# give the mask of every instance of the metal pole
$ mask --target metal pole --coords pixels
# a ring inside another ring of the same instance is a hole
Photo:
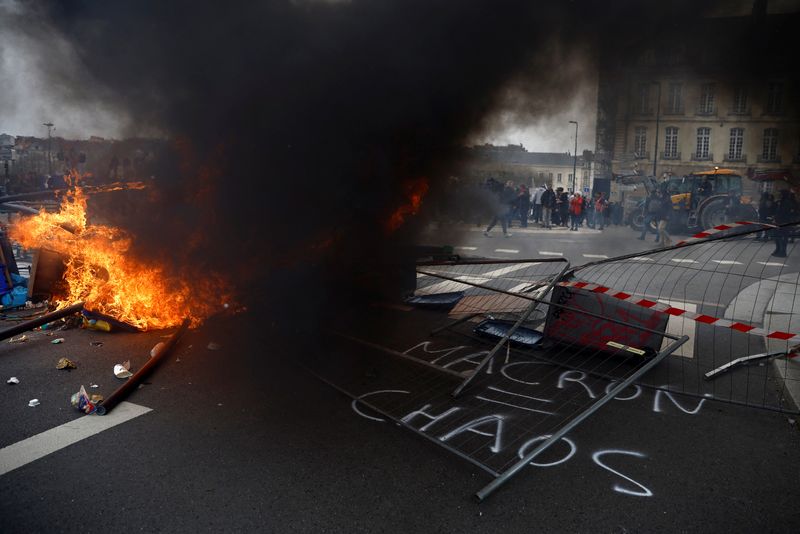
[[[97,405],[97,415],[104,415],[110,411],[121,401],[149,374],[168,353],[170,353],[189,326],[189,319],[184,319],[177,331],[166,342],[156,354],[152,355],[144,365],[124,383],[106,399]]]
[[[4,330],[0,331],[0,341],[28,331],[37,327],[67,316],[81,311],[84,306],[84,302],[79,302],[68,307],[45,314],[29,321],[24,322]]]
[[[573,163],[573,177],[572,190],[574,194],[576,191],[576,177],[577,151],[578,129],[578,121],[569,121],[569,123],[575,123],[575,143]]]
[[[603,406],[609,402],[641,376],[659,363],[688,340],[688,336],[683,336],[678,340],[674,342],[626,379],[619,383],[606,394],[569,422],[505,472],[482,489],[476,495],[479,500],[483,500],[515,474],[527,465],[534,458],[585,420]]]
[[[657,178],[657,169],[658,151],[659,129],[660,110],[661,94],[661,87],[660,82],[653,82],[658,86],[657,101],[657,107],[655,121],[655,130],[656,128],[655,137],[654,153],[653,170],[653,176]]]

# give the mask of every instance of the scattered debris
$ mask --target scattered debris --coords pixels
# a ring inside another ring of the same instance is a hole
[[[73,369],[77,369],[77,365],[73,362],[67,358],[60,358],[57,363],[56,368],[60,370],[66,369],[67,370]]]
[[[104,345],[104,342],[100,341],[91,341],[89,344],[94,347],[100,347]]]
[[[207,349],[210,350],[214,351],[219,350],[222,348],[222,345],[215,342],[211,342],[207,345]]]
[[[83,316],[83,324],[84,328],[106,331],[122,331],[136,333],[142,330],[136,326],[100,312],[85,309],[81,312]]]
[[[84,386],[81,386],[78,392],[72,395],[71,400],[71,405],[75,408],[87,414],[95,413],[96,407],[95,402],[91,399],[85,390]]]
[[[9,339],[9,343],[21,343],[29,341],[27,335],[24,334],[15,338],[13,337]]]
[[[12,377],[7,380],[8,385],[9,384],[13,384],[12,385],[21,383],[17,377]]]
[[[105,397],[101,394],[92,394],[90,397],[90,401],[95,404],[97,404],[103,401]]]
[[[98,331],[111,332],[111,326],[109,322],[101,320],[93,319],[88,319],[84,317],[82,324],[83,328],[90,330]]]
[[[39,400],[34,398],[30,400],[28,406],[30,407],[34,407],[40,404],[40,402]]]
[[[90,388],[97,388],[100,386],[97,384],[92,384],[91,383]]]
[[[118,378],[122,379],[123,378],[128,378],[134,374],[129,371],[130,363],[126,362],[128,365],[127,369],[124,364],[116,364],[114,367],[114,375]]]
[[[41,326],[41,330],[53,330],[57,329],[65,324],[65,322],[63,318],[62,319],[58,319],[49,323],[47,323]]]
[[[64,342],[66,340],[63,338],[57,338],[53,340],[50,342],[53,344],[60,344]]]

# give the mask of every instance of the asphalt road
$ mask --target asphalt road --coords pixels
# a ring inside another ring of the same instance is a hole
[[[672,400],[646,389],[634,399],[615,401],[567,436],[571,439],[538,460],[552,466],[527,468],[489,499],[478,504],[472,494],[493,479],[489,474],[431,441],[383,420],[363,407],[356,413],[349,398],[310,375],[301,364],[311,356],[336,364],[342,350],[316,327],[305,327],[301,316],[261,316],[255,309],[247,314],[214,320],[187,335],[177,350],[127,401],[151,410],[0,475],[0,532],[96,531],[433,532],[539,531],[552,532],[796,532],[800,526],[800,434],[795,416],[676,395]],[[43,332],[30,333],[28,343],[0,345],[0,456],[15,444],[64,424],[73,424],[81,416],[69,406],[69,397],[81,384],[107,395],[118,385],[112,366],[130,358],[134,370],[143,364],[152,346],[168,333],[106,334],[72,330],[57,334],[66,340],[57,346]],[[342,328],[387,347],[404,352],[426,338],[427,317],[411,311],[377,308],[336,310]],[[539,234],[486,238],[475,231],[453,245],[474,246],[479,255],[488,241],[526,253],[533,250],[579,254],[616,254],[642,245],[616,229],[604,234],[572,233],[542,239]],[[338,368],[367,389],[375,378],[365,367]],[[55,370],[55,362],[64,355],[76,360],[79,368],[70,372]],[[350,348],[345,355],[372,361],[374,353]],[[476,444],[490,448],[494,438],[475,434]],[[582,395],[583,385],[570,382],[574,395]],[[428,434],[441,441],[437,426],[430,426]],[[11,375],[21,379],[17,386],[3,383]],[[31,398],[39,398],[40,406],[27,407]],[[209,341],[220,344],[219,350],[208,350]],[[590,384],[597,394],[603,384]]]

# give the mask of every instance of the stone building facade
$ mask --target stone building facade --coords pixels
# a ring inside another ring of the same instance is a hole
[[[800,185],[800,87],[796,70],[790,68],[794,47],[789,45],[800,18],[796,15],[767,16],[764,2],[757,2],[753,16],[688,21],[685,27],[641,42],[628,57],[605,58],[599,78],[596,148],[596,175],[611,178],[615,175],[636,173],[660,177],[684,175],[717,167],[733,169],[743,176],[744,193],[756,197],[761,190]],[[757,180],[768,173],[787,177],[781,183]]]

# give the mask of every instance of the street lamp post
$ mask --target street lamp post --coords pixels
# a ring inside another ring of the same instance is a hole
[[[657,177],[656,171],[657,171],[658,150],[659,132],[660,107],[661,97],[661,86],[660,82],[655,82],[658,88],[657,97],[657,105],[655,121],[655,142],[654,151],[653,172],[653,176]]]
[[[573,163],[573,178],[572,189],[573,193],[577,192],[576,186],[576,182],[577,174],[576,176],[577,156],[577,150],[578,128],[578,121],[570,121],[568,122],[575,125],[575,145]]]

